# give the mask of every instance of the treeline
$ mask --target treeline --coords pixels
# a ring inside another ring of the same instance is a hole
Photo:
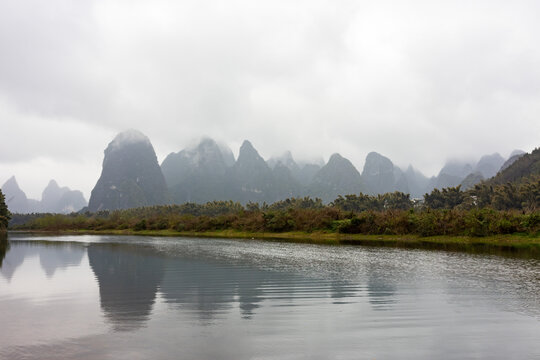
[[[414,234],[422,236],[448,235],[457,236],[482,236],[517,233],[536,234],[540,233],[540,211],[522,208],[507,210],[498,210],[488,207],[478,207],[464,208],[462,199],[472,195],[461,192],[459,188],[440,190],[443,204],[452,204],[452,208],[433,208],[426,204],[439,196],[435,191],[426,195],[424,203],[411,200],[408,195],[399,192],[374,196],[362,194],[339,197],[329,205],[324,205],[320,199],[304,198],[293,198],[270,204],[249,203],[244,206],[235,202],[216,201],[203,204],[188,203],[181,205],[159,206],[81,214],[61,215],[48,214],[31,218],[25,222],[24,215],[15,215],[13,228],[37,230],[123,230],[128,229],[136,231],[151,230],[167,230],[183,232],[198,232],[228,230],[248,232],[283,232],[290,231],[311,232],[316,231],[369,234],[391,234],[395,235]]]
[[[435,189],[429,194],[424,194],[424,207],[432,209],[456,209],[469,210],[475,208],[489,208],[497,210],[512,210],[535,211],[540,209],[540,176],[535,176],[524,179],[519,183],[494,184],[488,183],[482,183],[475,185],[473,189],[463,192],[460,187],[445,188],[441,190]]]

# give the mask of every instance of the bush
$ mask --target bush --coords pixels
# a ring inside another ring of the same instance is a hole
[[[135,224],[133,228],[135,232],[136,231],[140,231],[148,229],[147,228],[147,226],[146,219],[143,219]]]

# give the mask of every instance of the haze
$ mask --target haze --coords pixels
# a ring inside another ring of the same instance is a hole
[[[536,1],[238,1],[61,1],[3,0],[0,6],[0,123],[3,135],[0,144],[0,184],[14,174],[28,196],[36,199],[52,177],[65,186],[82,190],[87,198],[99,175],[105,147],[119,131],[134,127],[149,136],[161,162],[168,153],[179,151],[205,135],[228,144],[235,153],[244,139],[249,139],[265,159],[289,149],[298,160],[329,156],[337,151],[361,170],[367,152],[377,151],[404,168],[410,163],[428,175],[434,175],[449,158],[474,158],[499,151],[506,158],[514,148],[530,151],[539,145],[540,123],[540,49],[537,44],[540,37],[540,4]]]

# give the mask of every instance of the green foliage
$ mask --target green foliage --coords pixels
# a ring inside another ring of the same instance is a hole
[[[540,232],[540,214],[536,207],[498,210],[492,203],[501,208],[513,206],[527,197],[520,195],[525,186],[529,193],[529,204],[535,202],[536,182],[518,188],[493,186],[479,189],[493,195],[490,201],[490,207],[479,208],[474,202],[482,195],[473,195],[469,192],[462,193],[459,187],[435,191],[427,197],[432,205],[414,209],[407,193],[395,193],[373,196],[361,194],[339,197],[330,205],[324,206],[319,199],[302,198],[285,200],[271,205],[249,203],[246,207],[234,202],[210,202],[206,204],[187,203],[182,205],[155,206],[123,210],[68,215],[48,214],[26,216],[27,224],[12,226],[19,229],[64,230],[118,230],[127,229],[135,231],[150,230],[166,230],[192,232],[231,230],[246,232],[280,232],[293,231],[310,232],[317,231],[375,235],[390,234],[398,235],[413,234],[424,236],[451,235],[484,236],[517,233],[535,234]],[[441,202],[453,208],[437,208]]]
[[[535,211],[540,209],[540,177],[533,176],[516,183],[496,184],[484,183],[478,184],[472,189],[465,192],[461,191],[460,186],[452,188],[435,189],[429,194],[424,194],[424,205],[431,209],[457,209],[464,210],[490,208],[497,210],[514,210]]]
[[[318,198],[313,199],[309,197],[302,198],[291,198],[284,200],[276,202],[266,207],[269,210],[277,210],[298,209],[320,209],[324,207],[322,200]]]
[[[464,194],[461,190],[461,186],[445,188],[441,190],[435,189],[429,194],[425,194],[424,197],[425,205],[432,209],[452,209],[462,203],[464,199]]]
[[[290,212],[286,211],[272,211],[274,212],[264,213],[263,216],[265,223],[265,230],[272,232],[281,232],[290,231],[295,228],[295,223],[292,217]]]
[[[382,205],[383,209],[390,209],[407,210],[413,208],[413,203],[410,198],[410,195],[401,192],[395,191],[397,192],[383,194],[378,196],[379,201]]]
[[[146,230],[147,228],[147,226],[146,219],[142,219],[142,220],[136,223],[133,227],[133,228],[135,231],[139,231]]]
[[[394,209],[405,210],[412,208],[413,204],[409,194],[405,194],[401,192],[395,192],[374,196],[361,193],[358,195],[345,195],[345,197],[340,195],[331,205],[341,209],[341,210],[355,212],[383,210],[390,210]]]
[[[0,189],[0,231],[3,230],[7,229],[9,221],[11,218],[11,214],[5,202],[5,197],[2,191]]]
[[[525,154],[507,168],[500,172],[493,178],[487,181],[491,185],[499,185],[506,184],[510,182],[518,185],[524,182],[528,182],[532,179],[540,177],[540,148],[537,148],[529,154]]]

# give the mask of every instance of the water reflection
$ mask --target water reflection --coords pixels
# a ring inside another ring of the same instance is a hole
[[[99,287],[101,308],[107,318],[116,330],[132,330],[143,326],[150,317],[158,292],[165,303],[173,308],[201,320],[201,324],[211,324],[213,320],[223,317],[236,307],[243,319],[252,319],[265,300],[280,299],[291,303],[319,299],[325,303],[329,293],[335,304],[349,303],[353,298],[358,296],[358,285],[353,282],[343,280],[321,279],[280,271],[259,268],[248,259],[238,259],[232,262],[208,258],[202,254],[194,255],[189,250],[171,253],[156,250],[149,246],[92,243],[88,245],[88,253],[89,263],[96,277]]]
[[[30,256],[34,256],[37,254],[35,246],[31,245],[26,245],[18,243],[13,243],[15,244],[8,243],[9,252],[6,253],[0,272],[4,278],[5,278],[9,281],[11,281],[16,269],[23,263],[26,257]]]
[[[21,266],[27,257],[39,256],[40,266],[48,278],[52,277],[57,269],[63,269],[72,266],[78,266],[85,254],[85,248],[79,244],[45,243],[23,242],[17,241],[14,246],[5,239],[0,242],[0,255],[4,255],[5,263],[0,260],[0,273],[10,282],[17,268]]]
[[[82,259],[85,254],[85,248],[79,244],[50,244],[39,249],[40,264],[45,273],[48,278],[52,277],[57,269],[63,269],[72,266],[76,266],[80,265]]]
[[[149,317],[155,300],[156,294],[164,273],[164,259],[149,248],[133,245],[120,246],[115,244],[89,244],[88,249],[88,256],[90,265],[98,281],[101,307],[105,315],[113,325],[116,330],[132,330],[142,326]]]
[[[194,260],[169,258],[167,265],[167,271],[161,287],[161,291],[166,302],[170,304],[176,304],[179,309],[185,309],[195,311],[202,320],[210,320],[218,313],[222,312],[231,307],[231,304],[234,300],[234,278],[232,278],[228,266],[220,267],[215,264]]]
[[[2,264],[7,252],[8,252],[10,246],[7,238],[7,234],[5,233],[0,232],[0,269],[2,266]]]
[[[292,299],[295,293],[295,289],[302,281],[301,277],[268,270],[263,270],[243,264],[237,264],[233,266],[216,261],[170,258],[167,262],[167,269],[160,290],[167,303],[181,309],[195,313],[202,320],[208,322],[229,310],[237,303],[241,316],[245,319],[252,318],[262,301],[278,296],[286,296]],[[311,296],[317,296],[315,290]]]
[[[137,237],[96,237],[79,243],[18,240],[0,244],[1,273],[8,281],[0,278],[0,312],[5,332],[0,338],[0,358],[86,358],[93,359],[110,358],[195,359],[212,358],[235,359],[270,358],[404,358],[408,359],[463,358],[475,353],[477,358],[533,358],[540,354],[538,316],[540,287],[538,262],[401,250],[306,246],[301,245],[191,239],[156,239]]]
[[[372,305],[374,310],[389,310],[391,305],[397,301],[395,296],[396,290],[395,280],[390,276],[379,273],[377,269],[375,269],[371,266],[368,266],[367,292],[369,301]]]

